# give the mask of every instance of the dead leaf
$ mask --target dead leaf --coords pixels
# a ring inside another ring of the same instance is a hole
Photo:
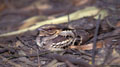
[[[89,43],[91,44],[77,46],[71,46],[68,48],[72,49],[85,50],[91,50],[93,46],[93,43]],[[98,43],[97,41],[96,48],[102,48],[104,44],[103,41],[99,41]]]
[[[117,22],[116,27],[120,27],[120,21],[118,21],[118,24]]]

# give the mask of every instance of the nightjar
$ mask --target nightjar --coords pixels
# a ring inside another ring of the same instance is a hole
[[[36,39],[36,42],[39,47],[52,51],[61,51],[68,48],[70,45],[75,45],[75,43],[77,40],[80,44],[82,41],[82,39],[87,38],[83,36],[89,35],[84,32],[85,31],[79,30],[77,31],[73,29],[68,29],[66,26],[62,25],[48,24],[50,25],[46,25],[42,26],[38,29],[39,31],[39,33]]]

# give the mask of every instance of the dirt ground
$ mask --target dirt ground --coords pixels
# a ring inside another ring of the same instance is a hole
[[[107,10],[108,14],[108,16],[101,20],[100,29],[98,36],[97,45],[99,46],[102,42],[102,47],[99,47],[99,49],[96,49],[96,56],[94,57],[95,61],[95,66],[98,67],[104,67],[102,66],[109,67],[119,67],[120,65],[120,0],[0,0],[0,35],[3,34],[8,33],[14,31],[20,30],[33,26],[39,22],[41,21],[55,19],[65,15],[67,15],[79,10],[83,9],[87,7],[94,6],[98,8]],[[93,52],[91,48],[93,46],[88,47],[88,48],[84,46],[84,44],[88,44],[94,42],[93,36],[94,38],[94,33],[91,33],[88,40],[85,42],[81,48],[81,46],[76,48],[77,49],[69,49],[65,51],[61,52],[52,52],[48,50],[43,49],[39,49],[39,47],[37,46],[35,41],[38,34],[38,30],[36,29],[32,31],[28,31],[24,33],[13,35],[6,36],[2,37],[0,36],[0,67],[92,67],[93,57]],[[81,28],[85,29],[91,27],[89,26],[88,26],[90,21],[92,16],[89,16],[91,17],[78,19],[67,24],[77,27],[75,26],[78,24],[72,24],[72,22],[80,22],[85,19],[86,24],[85,23],[86,27],[82,28],[85,27],[81,25]],[[39,18],[32,20],[31,17],[36,17],[39,16]],[[92,29],[88,30],[93,32],[96,28]],[[96,22],[99,20],[95,20],[94,26],[96,26]],[[86,21],[87,18],[88,21]]]

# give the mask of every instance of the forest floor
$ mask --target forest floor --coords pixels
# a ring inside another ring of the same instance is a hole
[[[28,28],[33,26],[42,21],[54,19],[70,14],[76,11],[81,10],[88,7],[94,7],[98,8],[102,10],[103,9],[107,11],[108,15],[101,20],[103,23],[102,22],[101,27],[102,33],[100,30],[98,37],[98,42],[102,43],[102,47],[101,47],[95,51],[97,51],[95,59],[95,66],[98,67],[104,67],[102,66],[109,67],[120,67],[120,0],[0,0],[0,48],[0,67],[92,67],[92,49],[88,49],[93,46],[90,46],[87,50],[87,48],[70,49],[71,50],[64,51],[62,55],[59,52],[57,53],[46,50],[39,50],[36,44],[35,40],[38,33],[37,28],[31,31],[26,31],[28,32],[18,34],[1,36],[1,34],[5,34],[11,32],[20,30]],[[94,38],[90,38],[89,41],[93,42],[92,39]],[[79,21],[82,19],[78,19],[74,21]],[[49,22],[53,24],[55,23],[53,22]],[[89,24],[88,20],[86,22]],[[94,16],[90,16],[90,18],[92,17]],[[94,33],[91,34],[94,35]]]

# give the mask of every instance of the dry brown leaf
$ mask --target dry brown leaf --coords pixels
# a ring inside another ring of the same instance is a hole
[[[73,5],[78,6],[84,5],[90,2],[92,0],[74,0],[72,1]]]
[[[117,22],[116,27],[120,27],[120,21],[118,21],[118,24]]]
[[[93,43],[89,43],[91,44],[77,46],[71,46],[68,48],[72,49],[85,50],[91,50],[93,46]],[[97,41],[96,48],[102,48],[103,46],[103,41],[99,41],[98,43]]]

